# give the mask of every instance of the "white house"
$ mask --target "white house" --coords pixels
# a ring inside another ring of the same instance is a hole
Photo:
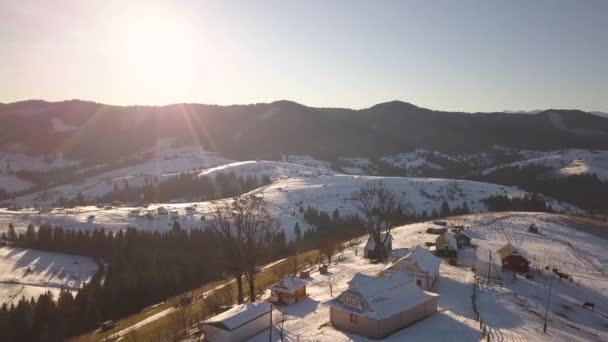
[[[416,246],[415,249],[395,262],[387,266],[382,272],[401,271],[406,272],[411,278],[415,280],[417,285],[422,289],[428,291],[434,287],[439,278],[439,268],[441,263],[441,259],[437,257],[421,246]]]
[[[204,326],[204,341],[219,342],[242,341],[250,338],[259,334],[270,327],[271,321],[271,304],[267,302],[244,303],[211,318],[203,322]]]

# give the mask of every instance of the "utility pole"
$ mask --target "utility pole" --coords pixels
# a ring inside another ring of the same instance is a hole
[[[544,320],[543,332],[546,333],[547,333],[547,321],[549,308],[551,295],[553,281],[553,277],[551,277],[551,280],[549,286],[549,291],[547,297],[546,308]]]
[[[271,305],[270,312],[270,318],[269,335],[269,342],[272,342],[272,331],[273,327],[272,320],[272,312],[273,306],[274,305],[270,304]]]

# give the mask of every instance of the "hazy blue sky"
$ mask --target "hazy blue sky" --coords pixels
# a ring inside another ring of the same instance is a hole
[[[574,108],[608,111],[608,1],[599,0],[445,1],[225,1],[159,1],[63,0],[0,0],[0,103],[35,98],[58,100],[77,98],[113,104],[164,104],[178,102],[194,102],[223,104],[265,102],[281,99],[290,99],[307,105],[363,108],[379,102],[397,99],[435,109],[481,111],[551,108]]]

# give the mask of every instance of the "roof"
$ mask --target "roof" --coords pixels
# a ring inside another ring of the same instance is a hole
[[[361,274],[358,274],[351,280],[349,290],[359,293],[365,300],[370,307],[362,312],[344,304],[338,300],[332,300],[324,304],[344,311],[356,313],[358,315],[378,319],[384,319],[405,311],[421,303],[426,302],[439,295],[421,290],[412,279],[402,272],[387,273],[384,277],[373,277]]]
[[[421,246],[417,246],[414,250],[391,265],[384,269],[390,269],[394,264],[401,263],[416,264],[422,270],[432,275],[436,274],[438,271],[441,263],[441,259],[435,256],[426,249]]]
[[[412,252],[413,251],[408,248],[396,248],[398,249],[393,249],[390,255],[392,257],[396,257],[394,258],[399,259],[406,256],[411,254]]]
[[[517,249],[509,242],[497,250],[496,253],[500,255],[503,258],[514,253],[517,253]]]
[[[275,291],[283,292],[287,292],[291,293],[307,285],[307,283],[299,278],[294,276],[290,276],[282,279],[270,287],[270,290]]]
[[[366,245],[365,244],[365,249],[370,250],[374,250],[375,248],[375,242],[371,234],[370,236],[369,234],[368,239]],[[386,233],[381,233],[380,236],[380,238],[383,242],[386,237]],[[389,236],[386,242],[388,242],[392,240],[392,236],[390,233]]]
[[[257,302],[255,303],[250,303],[242,304],[206,320],[203,323],[216,326],[225,330],[233,330],[271,311],[271,304],[267,302]]]
[[[451,232],[446,232],[444,233],[445,234],[439,235],[437,239],[441,238],[441,237],[445,236],[446,242],[447,245],[452,249],[457,251],[458,250],[458,246],[456,240],[454,236]]]

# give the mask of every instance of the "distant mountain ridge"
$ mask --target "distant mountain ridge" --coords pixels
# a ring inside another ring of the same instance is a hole
[[[207,149],[238,160],[251,159],[277,159],[284,154],[308,154],[329,160],[342,156],[380,156],[423,148],[454,153],[482,151],[496,145],[527,149],[549,150],[570,148],[591,149],[608,149],[608,118],[582,111],[549,109],[533,114],[503,113],[474,113],[435,111],[399,101],[380,103],[369,108],[357,110],[341,108],[315,108],[284,100],[268,103],[223,106],[198,104],[175,104],[163,106],[116,106],[76,100],[57,102],[31,100],[0,105],[0,150],[40,154],[60,152],[67,157],[76,159],[111,160],[151,147],[159,138],[175,138],[184,144],[199,144]]]

